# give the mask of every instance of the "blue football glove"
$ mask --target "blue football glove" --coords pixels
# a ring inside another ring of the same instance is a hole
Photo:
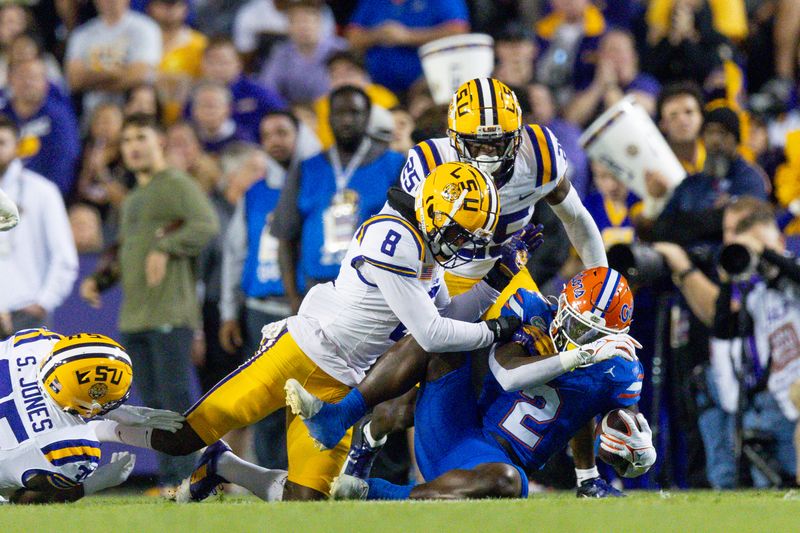
[[[491,271],[485,277],[486,282],[498,291],[502,291],[516,274],[526,267],[530,253],[543,243],[542,232],[544,226],[528,224],[516,233],[501,247],[501,254]]]

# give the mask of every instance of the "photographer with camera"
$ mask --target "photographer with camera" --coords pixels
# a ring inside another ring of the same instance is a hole
[[[714,488],[732,488],[737,485],[738,425],[746,432],[768,434],[776,447],[773,456],[783,474],[795,476],[797,471],[796,446],[792,444],[793,423],[797,421],[800,386],[800,336],[797,331],[800,320],[800,266],[795,259],[785,255],[784,242],[770,204],[756,198],[744,197],[726,207],[723,216],[723,248],[719,256],[720,283],[713,281],[694,265],[686,252],[676,244],[660,242],[653,246],[664,258],[672,274],[672,278],[696,316],[713,330],[710,368],[696,394],[698,404],[704,407],[698,420],[706,451],[707,476]],[[762,486],[781,481],[763,469],[752,469],[754,484]],[[746,388],[744,396],[738,393],[742,384]]]

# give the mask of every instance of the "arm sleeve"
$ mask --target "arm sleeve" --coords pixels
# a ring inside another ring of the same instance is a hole
[[[285,183],[280,195],[278,203],[273,213],[273,218],[270,228],[270,233],[276,238],[282,240],[294,241],[299,239],[302,232],[303,222],[297,203],[300,181],[301,170],[303,165],[301,164],[298,168],[287,174]]]
[[[182,220],[183,224],[176,230],[167,234],[157,241],[156,248],[171,255],[188,257],[197,256],[211,239],[219,232],[219,223],[218,218],[209,200],[197,185],[189,177],[171,180],[165,184],[169,189],[168,197],[162,197],[168,204],[164,206],[165,210],[177,220]]]
[[[244,202],[242,199],[238,204],[230,222],[222,247],[221,295],[219,306],[222,321],[233,320],[237,318],[241,297],[240,282],[247,253],[247,235],[244,214]]]
[[[505,392],[519,391],[527,388],[544,384],[565,373],[560,357],[551,357],[530,363],[511,369],[506,369],[497,361],[494,349],[489,357],[489,367],[493,375]]]
[[[58,189],[53,185],[42,191],[41,195],[45,200],[46,210],[42,215],[42,223],[48,227],[44,237],[46,241],[50,260],[45,277],[37,298],[37,303],[50,312],[59,306],[69,296],[78,274],[78,256],[70,225],[64,204]]]
[[[562,222],[570,241],[576,249],[585,267],[590,268],[600,266],[608,266],[604,245],[600,232],[590,214],[583,204],[574,188],[570,186],[570,191],[561,203],[551,206],[552,210]]]
[[[450,298],[444,283],[442,283],[442,289],[437,293],[436,304],[441,316],[457,320],[472,322],[480,319],[483,315],[495,302],[501,293],[489,286],[483,279],[468,291],[452,298]],[[448,298],[446,302],[440,301],[440,297],[443,293]]]
[[[378,287],[390,308],[424,350],[431,352],[450,352],[475,349],[488,346],[494,342],[494,335],[483,322],[473,323],[442,317],[421,283],[415,278],[403,276],[366,263],[361,267]]]
[[[753,324],[752,319],[747,311],[743,308],[736,312],[731,310],[732,285],[728,283],[720,285],[720,291],[716,303],[715,314],[713,328],[713,336],[720,339],[731,339],[750,335],[753,331]]]

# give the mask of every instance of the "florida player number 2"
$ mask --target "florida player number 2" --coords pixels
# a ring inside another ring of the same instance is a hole
[[[559,411],[561,400],[557,390],[547,385],[541,385],[521,391],[519,398],[504,419],[501,426],[507,433],[530,449],[534,449],[542,437],[531,429],[528,424],[532,422],[536,424],[545,424],[555,419]]]

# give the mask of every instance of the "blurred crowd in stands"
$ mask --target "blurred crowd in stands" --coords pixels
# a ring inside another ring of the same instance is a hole
[[[632,333],[644,346],[640,354],[648,375],[641,405],[656,431],[660,463],[638,486],[729,488],[750,483],[760,486],[796,483],[795,424],[799,413],[776,398],[768,378],[800,357],[797,330],[757,343],[752,328],[720,333],[717,301],[696,301],[711,286],[732,287],[716,270],[720,250],[760,224],[775,225],[777,236],[757,250],[793,251],[800,242],[800,2],[796,0],[110,0],[5,0],[0,5],[0,187],[20,206],[22,222],[16,230],[0,235],[0,328],[5,334],[41,322],[58,331],[71,328],[95,330],[102,320],[133,354],[138,395],[150,406],[182,410],[199,394],[189,378],[193,364],[205,392],[256,350],[262,325],[295,313],[307,288],[334,278],[351,235],[323,235],[338,198],[336,180],[344,174],[360,197],[352,216],[355,223],[378,211],[416,142],[446,135],[446,108],[433,103],[416,50],[434,39],[467,32],[489,33],[495,40],[495,76],[516,91],[526,121],[548,127],[557,136],[570,162],[567,176],[594,217],[607,246],[648,242],[673,274],[665,279],[633,279],[637,309]],[[588,157],[577,139],[594,118],[629,94],[651,115],[689,176],[673,190],[657,167],[646,174],[650,205],[630,192],[609,167]],[[546,225],[545,243],[528,265],[542,291],[555,295],[581,264],[544,201],[533,216]],[[270,468],[284,468],[283,416],[278,413],[228,439],[236,450]],[[402,440],[384,454],[382,477],[408,479],[409,461]],[[191,471],[192,459],[161,459],[159,483],[176,484]],[[572,486],[557,459],[535,478],[545,486]],[[125,125],[146,125],[152,117],[164,136],[134,139]],[[734,308],[754,281],[733,282]],[[139,281],[113,291],[122,268]],[[193,235],[192,245],[174,246],[171,235]],[[133,214],[121,218],[122,202],[138,202]],[[774,350],[783,350],[778,369]]]

